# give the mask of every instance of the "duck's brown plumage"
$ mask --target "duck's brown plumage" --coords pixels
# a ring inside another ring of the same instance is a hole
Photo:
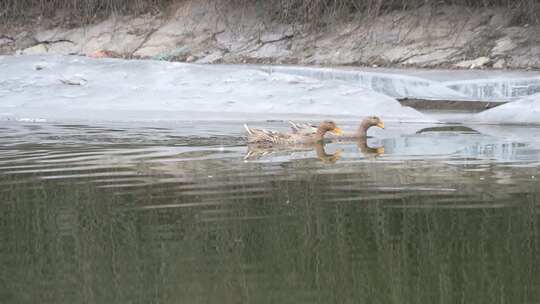
[[[366,138],[368,129],[374,126],[384,129],[385,127],[384,123],[379,117],[375,116],[369,116],[362,120],[359,127],[356,132],[354,137],[362,138]]]
[[[309,123],[299,123],[291,121],[288,122],[291,126],[292,133],[299,134],[310,134],[315,133],[318,127],[319,126]]]
[[[363,119],[355,133],[346,133],[339,137],[342,139],[363,138],[367,138],[367,132],[369,128],[375,126],[379,127],[383,129],[385,128],[384,123],[379,117],[375,116],[370,116]],[[316,128],[312,124],[306,123],[298,123],[289,121],[294,134],[312,134],[316,132]]]
[[[336,125],[333,121],[323,121],[319,126],[315,132],[304,134],[306,133],[284,133],[263,129],[259,129],[251,128],[246,125],[244,125],[247,132],[248,144],[257,144],[267,146],[281,146],[299,144],[309,144],[319,142],[323,140],[324,136],[327,132],[331,132],[340,135],[342,131]]]

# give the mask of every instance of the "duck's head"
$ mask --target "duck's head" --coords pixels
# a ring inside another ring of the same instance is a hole
[[[371,116],[367,117],[362,121],[361,126],[366,130],[371,127],[374,126],[384,129],[385,127],[384,122],[379,117],[375,116]]]
[[[329,132],[333,133],[337,135],[341,135],[343,132],[341,128],[337,127],[337,126],[334,121],[326,120],[328,121],[323,121],[318,128],[318,131],[323,133]]]

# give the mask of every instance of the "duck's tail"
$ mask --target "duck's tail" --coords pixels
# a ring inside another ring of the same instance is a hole
[[[244,127],[248,134],[251,135],[253,134],[253,131],[246,125],[248,124],[244,124]]]

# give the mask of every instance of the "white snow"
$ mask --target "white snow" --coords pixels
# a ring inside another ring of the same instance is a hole
[[[474,121],[478,122],[494,124],[540,124],[540,93],[529,96],[514,102],[509,103],[493,108],[477,114],[473,118]]]
[[[351,70],[281,66],[206,65],[139,60],[102,59],[68,56],[0,56],[0,120],[16,120],[28,122],[59,121],[170,121],[193,120],[229,120],[298,119],[315,121],[321,119],[356,119],[368,115],[377,115],[386,120],[413,121],[435,121],[437,116],[426,116],[413,109],[401,106],[395,98],[407,97],[440,100],[508,100],[512,103],[477,114],[466,114],[461,121],[497,124],[540,124],[540,75],[533,73],[485,73],[470,75],[462,71],[444,71],[425,72],[402,70],[384,70],[380,72],[369,70]]]
[[[252,117],[259,119],[283,118],[288,115],[303,115],[330,118],[337,116],[352,117],[379,115],[386,119],[423,121],[430,119],[413,109],[402,106],[393,98],[342,80],[322,80],[312,77],[233,66],[201,65],[140,60],[100,59],[66,56],[13,56],[0,58],[0,119],[66,121],[102,121],[209,120],[239,119],[248,120]]]

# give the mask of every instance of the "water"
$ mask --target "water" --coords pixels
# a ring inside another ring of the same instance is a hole
[[[538,303],[540,299],[540,209],[540,142],[538,128],[387,123],[387,130],[374,130],[368,142],[333,143],[313,149],[289,151],[253,151],[248,155],[240,122],[199,122],[195,123],[66,125],[1,122],[0,139],[0,303]],[[259,127],[286,128],[285,122],[252,123]],[[345,129],[354,128],[355,122],[341,122]]]

